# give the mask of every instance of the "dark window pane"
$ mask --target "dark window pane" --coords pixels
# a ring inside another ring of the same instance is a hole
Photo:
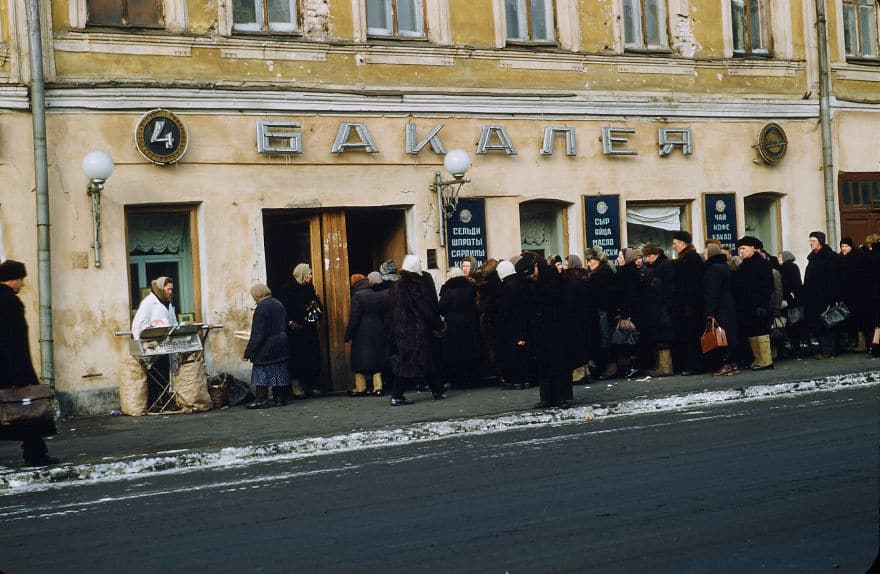
[[[157,27],[162,25],[161,7],[159,0],[128,0],[128,25],[132,27]]]
[[[257,22],[256,3],[252,0],[233,0],[233,21],[237,24],[256,24]]]
[[[850,182],[842,182],[842,191],[841,189],[842,202],[844,206],[850,206],[852,203],[852,199],[850,186]]]
[[[88,8],[88,24],[96,26],[119,26],[123,24],[123,3],[113,0],[88,0],[87,6]]]
[[[872,201],[880,201],[880,181],[871,182],[871,197]]]

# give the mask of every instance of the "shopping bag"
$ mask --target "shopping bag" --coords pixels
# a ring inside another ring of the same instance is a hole
[[[785,311],[789,326],[795,325],[803,319],[804,315],[804,310],[802,306],[798,306],[796,307],[788,307]]]
[[[612,345],[619,346],[634,346],[638,345],[640,334],[633,322],[627,318],[619,320],[611,338]]]
[[[851,313],[847,306],[842,302],[838,302],[828,306],[825,311],[820,314],[820,320],[823,326],[827,329],[831,329],[845,322],[851,315]]]
[[[705,354],[719,348],[728,346],[726,332],[719,326],[714,318],[710,318],[708,321],[700,340],[702,353]]]

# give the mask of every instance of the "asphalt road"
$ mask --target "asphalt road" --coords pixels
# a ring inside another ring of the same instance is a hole
[[[37,492],[0,495],[0,570],[6,573],[194,572],[547,573],[833,572],[863,574],[877,555],[880,523],[880,409],[876,387],[758,402],[728,404],[696,411],[601,419],[590,423],[531,429],[232,468],[79,486],[61,485]]]

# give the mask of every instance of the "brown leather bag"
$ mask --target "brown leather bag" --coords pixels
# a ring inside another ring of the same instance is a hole
[[[40,384],[0,389],[0,429],[7,431],[22,427],[41,427],[52,424],[54,420],[54,411],[52,407],[52,394],[49,386]]]
[[[728,343],[726,333],[723,328],[719,326],[714,318],[710,318],[703,333],[700,340],[702,353],[705,354],[722,347],[727,347]]]

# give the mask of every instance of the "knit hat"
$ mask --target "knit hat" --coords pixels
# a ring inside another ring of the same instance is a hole
[[[378,272],[382,275],[383,281],[396,281],[400,278],[397,272],[397,266],[393,260],[386,260],[380,264]]]
[[[421,274],[422,270],[421,263],[417,255],[406,255],[401,266],[401,269],[408,272],[419,274]]]
[[[294,267],[292,274],[297,283],[301,285],[304,284],[308,276],[311,271],[309,264],[305,263],[300,263]]]
[[[624,260],[626,264],[631,264],[639,257],[636,254],[636,250],[631,248],[622,248],[621,250]]]
[[[569,269],[574,269],[583,268],[583,264],[581,259],[575,254],[571,254],[566,257],[566,262]]]
[[[850,248],[851,248],[855,247],[853,239],[850,237],[845,237],[840,240],[840,244],[843,245],[845,244],[850,246]]]
[[[376,271],[373,271],[367,275],[367,280],[370,286],[380,285],[383,281],[383,277],[382,274]]]
[[[534,271],[534,267],[538,262],[538,255],[530,251],[526,251],[521,254],[520,259],[515,264],[515,269],[516,273],[527,276],[531,276]]]
[[[713,243],[707,245],[705,251],[707,260],[708,259],[715,256],[721,254],[721,247]]]
[[[18,261],[8,259],[0,264],[0,282],[10,281],[20,279],[22,279],[27,276],[25,264]]]
[[[744,236],[736,241],[736,247],[738,248],[742,246],[749,246],[757,249],[758,241],[755,237],[749,236]]]
[[[352,287],[358,283],[366,278],[363,274],[357,273],[350,275],[350,286]]]
[[[809,234],[809,238],[816,238],[820,245],[822,246],[826,245],[826,241],[827,241],[825,233],[820,231],[814,231]]]
[[[270,289],[267,285],[261,283],[257,283],[251,287],[250,292],[255,302],[258,303],[272,296],[272,293]]]
[[[658,244],[653,242],[650,242],[643,245],[642,250],[643,255],[647,256],[654,255],[662,255],[664,252],[662,248]]]
[[[507,277],[516,273],[516,268],[515,270],[514,264],[507,260],[502,260],[504,261],[499,262],[497,266],[496,271],[500,279],[503,280]]]
[[[683,242],[687,244],[692,244],[692,236],[688,231],[684,230],[680,230],[678,231],[674,231],[672,236],[673,240],[678,240]]]
[[[795,256],[789,251],[782,251],[780,254],[780,258],[781,256],[783,262],[793,261],[795,260]]]

